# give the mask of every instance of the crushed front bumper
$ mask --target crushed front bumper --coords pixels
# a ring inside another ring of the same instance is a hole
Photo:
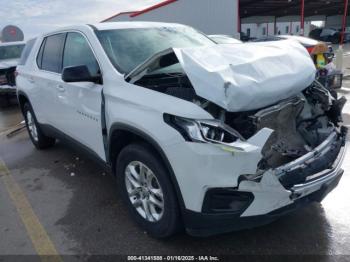
[[[327,183],[323,184],[320,189],[306,196],[300,198],[285,206],[266,214],[253,216],[241,217],[239,215],[226,213],[220,214],[211,214],[199,213],[187,210],[183,213],[183,216],[187,231],[190,235],[203,237],[251,228],[268,224],[287,214],[303,207],[313,202],[321,201],[330,192],[337,186],[343,174],[343,170],[339,169],[332,178],[327,181]]]
[[[343,174],[341,166],[346,150],[346,145],[345,141],[347,132],[347,128],[342,128],[340,133],[334,132],[318,147],[313,151],[306,155],[286,165],[274,170],[265,173],[259,181],[242,181],[237,188],[231,189],[237,192],[248,192],[254,194],[254,200],[248,204],[250,205],[239,212],[220,212],[216,213],[185,211],[183,215],[187,230],[189,234],[199,236],[205,236],[260,226],[269,223],[286,214],[312,202],[321,201],[330,192],[336,187]]]

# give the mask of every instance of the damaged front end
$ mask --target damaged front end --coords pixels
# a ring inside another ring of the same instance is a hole
[[[252,192],[256,198],[241,216],[252,216],[266,214],[292,204],[297,200],[316,192],[340,179],[342,172],[340,165],[344,154],[347,128],[341,126],[342,118],[342,110],[346,102],[344,97],[337,99],[332,96],[328,90],[315,80],[315,69],[311,59],[302,47],[274,44],[270,46],[248,45],[233,48],[205,49],[205,56],[202,49],[182,50],[169,49],[157,54],[131,72],[126,78],[128,82],[191,102],[196,104],[211,114],[214,120],[193,120],[165,114],[164,121],[179,131],[187,141],[213,144],[234,155],[237,152],[259,152],[260,160],[250,164],[256,166],[253,173],[244,173],[237,177],[237,186],[233,189],[240,192]],[[166,68],[177,68],[177,70],[163,70]],[[272,52],[268,55],[261,55],[268,51]],[[319,196],[316,200],[320,201],[323,197]],[[244,54],[236,53],[241,50]],[[298,61],[289,62],[293,59]]]
[[[289,166],[293,165],[294,161],[312,153],[315,157],[321,154],[320,147],[326,141],[330,142],[327,148],[329,152],[325,157],[321,162],[318,168],[314,168],[312,173],[316,173],[328,167],[333,163],[339,152],[341,147],[345,145],[346,131],[346,127],[339,127],[342,120],[341,112],[347,100],[343,97],[337,100],[323,87],[315,81],[311,86],[304,90],[300,95],[279,103],[271,107],[256,111],[241,113],[227,113],[226,123],[248,138],[262,128],[269,128],[275,130],[262,149],[262,153],[263,157],[258,166],[258,173],[263,172],[269,169],[276,169],[288,164]],[[288,176],[288,178],[283,178],[283,185],[288,188],[292,184],[305,182],[306,176],[300,168],[298,174]],[[306,162],[305,166],[313,166],[312,162]],[[244,125],[241,125],[241,121],[244,121]]]
[[[313,196],[312,201],[321,201],[326,195],[326,187],[328,192],[336,186],[343,172],[340,167],[345,153],[347,127],[341,126],[342,118],[342,109],[347,100],[343,97],[337,100],[322,86],[318,82],[314,83],[297,96],[260,110],[239,113],[225,112],[225,123],[234,129],[246,139],[252,136],[261,130],[268,128],[274,131],[261,149],[262,158],[258,164],[256,173],[240,175],[237,190],[245,192],[253,192],[256,197],[254,202],[243,212],[242,217],[266,214],[292,204],[300,199],[309,196]],[[315,196],[315,192],[321,192]]]

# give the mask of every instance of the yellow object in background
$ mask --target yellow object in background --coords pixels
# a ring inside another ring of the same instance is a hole
[[[326,65],[326,59],[324,55],[325,54],[317,54],[316,57],[316,67],[319,68],[324,68]]]

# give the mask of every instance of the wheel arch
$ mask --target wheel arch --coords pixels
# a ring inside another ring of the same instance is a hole
[[[20,109],[23,114],[23,110],[25,103],[29,103],[30,105],[30,101],[27,95],[22,91],[18,90],[17,93],[17,97]]]
[[[175,190],[179,205],[181,210],[185,210],[185,206],[181,191],[176,178],[175,174],[171,165],[165,153],[162,149],[160,145],[150,136],[144,132],[131,126],[124,124],[120,123],[116,123],[111,126],[109,134],[108,143],[107,159],[112,168],[113,174],[115,174],[115,170],[116,160],[119,154],[124,147],[132,143],[139,143],[146,144],[161,160],[168,172],[170,180]]]

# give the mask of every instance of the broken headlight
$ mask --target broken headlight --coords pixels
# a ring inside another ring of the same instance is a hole
[[[186,141],[197,142],[227,143],[235,142],[238,138],[242,139],[240,135],[234,130],[220,121],[216,120],[198,120],[185,118],[171,115],[167,114],[164,114],[164,118],[165,122],[176,129],[183,136]]]

